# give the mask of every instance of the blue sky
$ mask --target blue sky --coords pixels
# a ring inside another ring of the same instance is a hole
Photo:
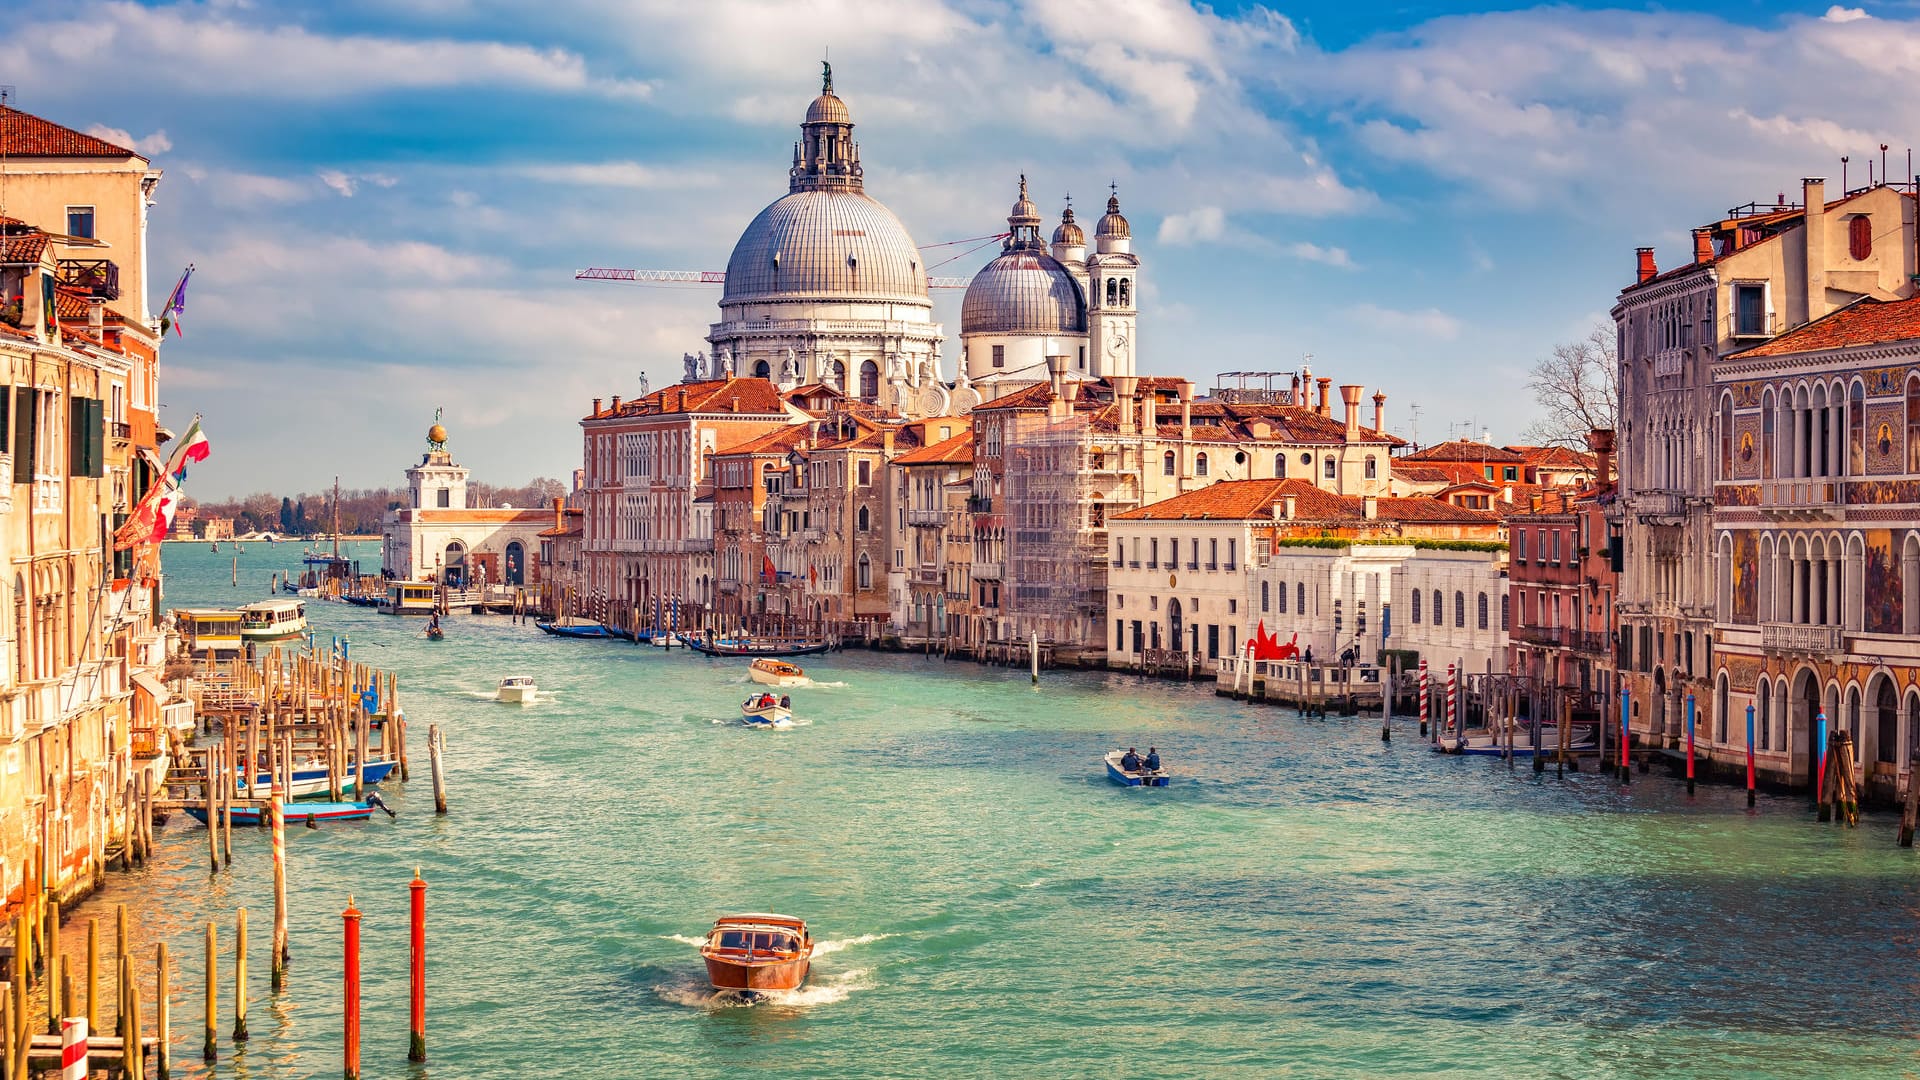
[[[1389,427],[1427,443],[1470,429],[1513,441],[1532,416],[1524,375],[1534,360],[1603,319],[1641,244],[1657,244],[1664,265],[1684,255],[1687,228],[1816,174],[1838,179],[1842,153],[1857,185],[1882,141],[1902,171],[1915,109],[1895,91],[1920,73],[1920,12],[1906,4],[1469,5],[1462,3],[1183,4],[1169,0],[703,0],[551,0],[537,9],[509,0],[213,0],[193,4],[18,0],[0,48],[0,76],[28,112],[136,142],[165,170],[151,229],[155,305],[181,264],[198,264],[184,326],[163,357],[165,420],[204,413],[216,456],[194,476],[195,495],[399,483],[437,406],[445,406],[456,457],[493,483],[567,475],[579,460],[578,418],[591,400],[678,378],[682,352],[701,349],[718,289],[596,286],[570,280],[582,265],[718,269],[755,211],[784,192],[787,158],[826,47],[858,127],[870,193],[894,209],[921,245],[998,231],[1023,171],[1047,214],[1068,191],[1090,213],[1115,179],[1144,260],[1140,368],[1210,384],[1213,371],[1297,367],[1386,391]],[[951,374],[958,333],[958,293],[939,298]],[[985,253],[942,269],[964,275]]]

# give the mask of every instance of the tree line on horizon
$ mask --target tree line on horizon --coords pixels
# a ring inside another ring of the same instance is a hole
[[[330,532],[333,527],[332,491],[281,495],[263,491],[225,500],[188,500],[187,506],[197,507],[200,519],[232,517],[236,533],[265,532],[295,536]],[[345,533],[366,534],[380,532],[386,512],[409,505],[410,493],[404,486],[340,490],[339,527]],[[550,505],[553,498],[566,496],[567,488],[558,480],[541,476],[524,485],[512,487],[475,481],[468,483],[468,506],[529,508]]]

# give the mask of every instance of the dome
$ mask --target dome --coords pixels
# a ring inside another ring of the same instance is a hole
[[[1061,222],[1052,235],[1052,244],[1057,245],[1085,247],[1085,239],[1083,231],[1075,221],[1071,206],[1064,209]]]
[[[761,211],[742,234],[727,264],[722,305],[769,300],[822,298],[906,302],[929,306],[926,276],[915,243],[897,218],[881,204],[858,191],[800,190],[780,198]]]
[[[1077,282],[1069,271],[1048,254],[1026,248],[1006,251],[975,274],[965,293],[961,315],[961,334],[991,333],[1064,335],[1086,333],[1086,305]]]
[[[1106,214],[1097,223],[1096,238],[1130,238],[1130,226],[1126,218],[1120,214],[1117,194],[1109,198]]]
[[[1037,226],[1041,220],[1037,207],[1028,197],[1026,177],[1021,173],[1019,180],[1019,195],[1009,214],[1009,224],[1016,227],[1023,224]]]
[[[829,90],[821,94],[812,102],[807,111],[804,122],[808,124],[821,123],[851,125],[850,113],[844,102]]]

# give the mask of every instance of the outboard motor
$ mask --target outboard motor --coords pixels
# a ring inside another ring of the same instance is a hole
[[[390,808],[381,797],[377,791],[368,791],[366,800],[370,806],[386,812],[390,818],[397,818],[397,813]]]

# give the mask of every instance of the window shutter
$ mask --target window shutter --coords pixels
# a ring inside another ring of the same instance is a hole
[[[34,476],[35,431],[37,418],[36,405],[37,391],[29,387],[16,387],[14,393],[14,411],[16,419],[13,431],[14,483],[31,483]]]
[[[104,399],[90,398],[88,402],[89,418],[88,434],[89,476],[96,478],[105,478],[104,460],[106,412]]]

